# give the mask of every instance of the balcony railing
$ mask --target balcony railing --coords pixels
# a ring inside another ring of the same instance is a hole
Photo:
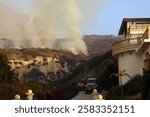
[[[127,39],[121,40],[115,43],[112,48],[112,52],[113,56],[114,56],[120,53],[127,51],[136,50],[134,49],[138,48],[139,44],[141,43],[141,39],[134,38],[136,39]]]

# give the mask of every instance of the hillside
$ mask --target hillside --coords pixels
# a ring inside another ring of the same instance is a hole
[[[31,88],[36,90],[33,90],[38,93],[41,92],[36,85],[38,83],[40,83],[38,86],[39,86],[43,87],[41,91],[45,92],[45,88],[44,85],[41,86],[41,83],[44,84],[49,83],[51,93],[52,92],[54,87],[57,92],[62,92],[63,97],[57,97],[57,99],[68,99],[75,95],[78,91],[76,85],[77,87],[77,83],[81,81],[81,79],[88,78],[90,74],[91,75],[95,77],[100,78],[100,74],[99,72],[101,68],[103,68],[104,67],[100,65],[104,60],[108,58],[108,54],[101,56],[103,57],[100,56],[108,50],[110,50],[112,45],[118,38],[119,37],[112,36],[86,35],[88,36],[84,36],[84,40],[88,48],[89,54],[88,56],[80,55],[75,55],[72,53],[68,51],[58,50],[36,48],[16,49],[10,48],[0,49],[0,51],[6,55],[8,59],[11,70],[15,78],[19,79],[23,86],[26,86],[26,82],[32,85],[25,88],[29,87],[33,87]],[[54,97],[47,97],[47,99],[56,99],[56,94],[53,94]],[[17,90],[11,94],[14,95],[16,91],[18,93],[18,89],[14,89]],[[109,52],[109,58],[111,56],[111,52]],[[20,91],[23,96],[24,92]],[[7,44],[7,48],[8,47],[7,43],[6,43],[5,48]],[[52,95],[51,94],[50,91],[48,94]],[[5,99],[8,99],[6,95]],[[33,83],[33,81],[36,82],[36,83]],[[5,98],[0,98],[3,99]]]
[[[72,74],[77,70],[79,65],[85,63],[85,60],[91,59],[93,57],[103,54],[109,50],[111,50],[112,44],[120,37],[109,35],[87,35],[83,37],[83,39],[87,46],[89,54],[88,56],[80,55],[75,55],[72,53],[68,51],[58,50],[54,50],[46,48],[47,49],[36,48],[16,49],[9,48],[0,50],[2,51],[7,55],[9,62],[10,67],[11,65],[11,69],[15,74],[21,82],[27,81],[32,79],[37,80],[47,80],[53,81],[57,80],[71,77]],[[6,41],[7,43],[5,43],[5,47],[9,47],[8,46],[7,44],[9,44],[7,39],[3,39],[2,41],[4,42]],[[61,43],[61,42],[62,41],[58,42]]]
[[[3,49],[4,52],[7,56],[9,60],[9,66],[10,64],[12,70],[14,70],[14,71],[17,76],[21,80],[24,78],[31,78],[36,77],[36,79],[43,78],[48,78],[52,81],[56,79],[64,79],[62,78],[69,76],[66,74],[72,74],[72,73],[80,63],[80,61],[82,61],[86,58],[91,58],[94,56],[100,55],[103,54],[109,50],[111,50],[112,45],[119,37],[114,36],[110,35],[100,36],[102,35],[86,35],[85,37],[84,35],[84,40],[87,46],[89,54],[87,57],[82,55],[75,55],[70,52],[67,51],[47,49],[34,48],[22,49],[21,50],[15,49]]]
[[[74,71],[78,66],[81,62],[80,63],[81,59],[80,56],[75,55],[69,52],[59,51],[47,49],[37,49],[31,48],[29,49],[24,49],[20,50],[16,49],[4,49],[0,51],[3,51],[7,56],[9,61],[9,65],[10,65],[12,70],[16,75],[21,82],[27,81],[32,79],[40,81],[49,80],[49,81],[53,81],[66,78],[70,78],[68,77],[73,74]]]
[[[85,36],[84,36],[83,40],[84,40],[86,44],[88,49],[89,55],[93,56],[94,54],[94,56],[103,54],[109,50],[111,50],[112,44],[121,38],[119,36],[107,35],[87,35]]]

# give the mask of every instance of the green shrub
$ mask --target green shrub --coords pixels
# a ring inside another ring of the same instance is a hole
[[[110,89],[107,96],[107,99],[117,100],[119,99],[123,100],[122,99],[126,100],[131,99],[138,99],[142,98],[138,95],[141,94],[142,94],[143,90],[143,77],[141,75],[135,74],[137,75],[132,76],[131,80],[129,81],[124,85],[123,85],[122,89],[123,87],[123,96],[121,96],[121,86],[115,86]]]
[[[131,77],[133,78],[128,82],[125,84],[123,88],[124,88],[124,94],[128,96],[129,95],[137,94],[138,93],[142,93],[143,89],[143,77],[140,75],[137,74]]]
[[[124,98],[121,96],[121,87],[120,87],[116,85],[117,86],[115,86],[110,89],[109,89],[106,99],[109,100],[120,100]]]

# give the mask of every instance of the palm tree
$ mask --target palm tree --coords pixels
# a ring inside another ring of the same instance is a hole
[[[113,77],[111,76],[120,77],[120,81],[121,91],[121,96],[123,96],[123,91],[122,80],[122,76],[128,76],[130,79],[131,81],[131,76],[125,72],[127,71],[125,70],[119,70],[119,72],[117,73],[112,73],[109,77],[109,78]],[[112,85],[113,85],[113,84],[112,83]]]

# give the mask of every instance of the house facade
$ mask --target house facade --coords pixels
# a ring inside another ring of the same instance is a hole
[[[150,18],[124,18],[121,25],[118,36],[119,35],[122,35],[122,39],[113,44],[112,49],[112,55],[118,59],[118,69],[119,71],[123,71],[130,76],[137,74],[142,74],[143,72],[143,68],[147,69],[150,68]],[[129,80],[130,80],[128,76],[126,75],[121,75],[119,79],[119,85],[124,84]]]

